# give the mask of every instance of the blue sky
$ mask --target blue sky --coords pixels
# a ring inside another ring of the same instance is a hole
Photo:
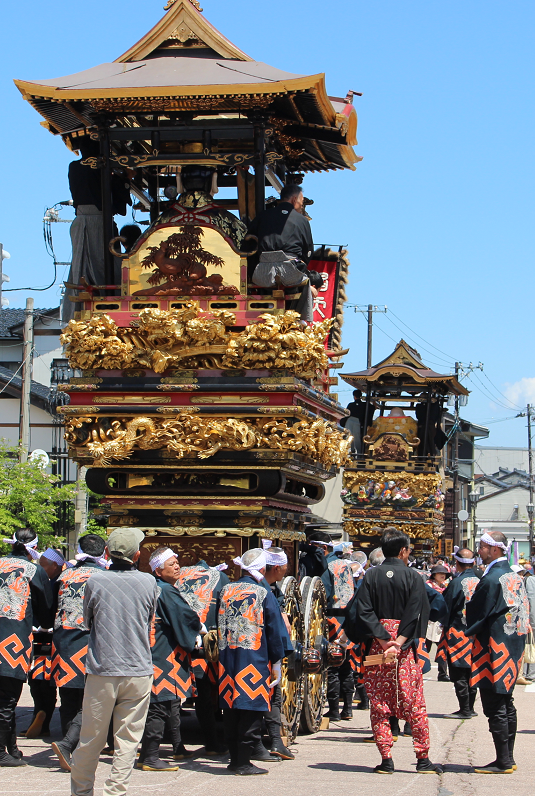
[[[249,0],[203,0],[204,14],[212,23],[252,57],[297,74],[326,72],[328,92],[343,97],[350,88],[364,93],[355,102],[359,117],[357,153],[365,158],[355,171],[306,177],[305,193],[316,202],[311,210],[315,242],[348,244],[351,264],[350,303],[387,305],[396,314],[376,315],[374,362],[388,354],[402,334],[434,369],[449,373],[454,361],[484,363],[484,370],[464,382],[473,391],[462,415],[478,423],[490,422],[491,435],[486,444],[522,446],[526,438],[525,419],[508,420],[529,400],[535,402],[535,373],[532,365],[533,267],[534,104],[533,100],[535,3],[531,2],[386,0],[290,3],[285,0],[257,4]],[[163,15],[163,0],[94,0],[89,4],[30,0],[4,8],[1,56],[2,136],[2,203],[0,239],[12,256],[3,266],[12,279],[6,287],[45,286],[52,280],[52,262],[45,252],[41,228],[44,208],[69,197],[65,170],[72,157],[60,140],[39,127],[41,118],[21,97],[11,78],[35,80],[70,74],[119,56]],[[345,370],[365,368],[366,324],[363,316],[347,309],[344,342],[351,347]],[[53,228],[58,260],[70,260],[67,223]],[[34,294],[36,306],[54,306],[58,301],[58,288]],[[7,293],[12,306],[24,306],[27,291]],[[341,384],[340,400],[350,400],[350,387]]]

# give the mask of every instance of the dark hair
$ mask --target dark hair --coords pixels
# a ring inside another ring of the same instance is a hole
[[[81,158],[83,160],[90,157],[100,157],[100,145],[98,141],[94,141],[89,136],[85,136],[77,140],[73,144],[74,148],[80,152]]]
[[[88,533],[78,538],[78,543],[83,553],[95,557],[99,557],[103,555],[105,549],[106,543],[104,539],[96,534]]]
[[[323,285],[323,279],[320,273],[312,269],[307,272],[309,279],[311,285],[316,288],[321,288]]]
[[[15,532],[15,538],[19,541],[13,545],[12,550],[13,555],[18,555],[24,557],[28,556],[28,551],[24,545],[34,540],[38,536],[35,532],[29,528],[19,529]]]
[[[127,224],[122,227],[120,231],[120,236],[125,238],[126,242],[123,246],[126,253],[130,251],[142,233],[141,229],[138,225],[134,224]]]
[[[288,201],[294,197],[299,196],[303,191],[302,187],[294,183],[289,184],[284,186],[281,191],[280,196],[280,201]]]
[[[360,398],[362,395],[362,391],[359,389],[357,389],[353,391],[353,396],[357,396]]]
[[[307,539],[308,542],[316,542],[323,543],[327,545],[332,542],[330,534],[324,532],[318,531],[310,535]]]
[[[384,532],[381,538],[381,547],[386,558],[397,557],[402,549],[410,547],[410,541],[408,536],[402,531],[394,527],[387,527]]]

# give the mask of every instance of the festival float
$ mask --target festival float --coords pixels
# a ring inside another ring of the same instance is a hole
[[[354,168],[357,119],[351,90],[344,99],[327,95],[324,75],[293,75],[250,58],[206,21],[196,0],[169,0],[163,19],[121,57],[75,75],[37,82],[15,81],[24,98],[44,117],[43,125],[76,153],[89,141],[95,151],[82,162],[101,175],[105,284],[92,284],[86,275],[67,286],[75,311],[61,338],[75,376],[60,388],[71,400],[61,410],[71,458],[87,469],[87,486],[104,496],[99,510],[110,528],[135,525],[145,531],[140,567],[146,568],[150,552],[163,543],[176,551],[184,567],[203,559],[211,566],[227,561],[231,578],[239,575],[231,560],[267,538],[287,552],[290,572],[283,585],[296,651],[283,670],[285,733],[293,739],[300,724],[310,732],[320,727],[326,688],[326,668],[332,662],[326,628],[324,590],[319,578],[296,580],[299,542],[305,539],[306,519],[348,457],[349,437],[338,422],[347,414],[330,389],[338,380],[330,373],[341,365],[341,324],[348,270],[347,251],[319,246],[308,267],[322,274],[322,285],[314,302],[314,323],[304,323],[293,309],[299,290],[259,289],[251,282],[247,258],[255,253],[255,241],[246,226],[266,207],[266,188],[278,192],[284,184],[301,183],[306,173]],[[124,181],[150,219],[144,232],[131,244],[114,228],[112,191],[117,178]],[[218,188],[224,188],[233,198],[217,199]]]
[[[386,527],[394,525],[407,533],[413,542],[415,556],[428,556],[436,549],[437,543],[444,533],[444,476],[439,452],[447,440],[441,426],[444,403],[449,396],[469,395],[456,376],[436,373],[425,365],[417,351],[401,340],[391,354],[376,365],[360,372],[341,374],[342,379],[365,395],[362,442],[359,450],[353,453],[343,475],[344,530],[357,547],[368,552],[380,545],[380,538]]]

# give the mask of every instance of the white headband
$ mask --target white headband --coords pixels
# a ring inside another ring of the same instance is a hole
[[[470,558],[463,558],[457,555],[459,548],[460,550],[459,546],[454,546],[454,552],[453,556],[456,560],[457,561],[464,564],[471,564],[475,563],[475,559],[474,557]]]
[[[496,547],[500,547],[504,552],[508,552],[510,548],[510,542],[506,545],[501,542],[497,541],[486,532],[480,537],[480,542],[484,543],[490,546]]]
[[[157,568],[162,568],[166,561],[172,557],[176,557],[176,553],[171,550],[172,549],[167,548],[159,554],[150,560],[149,564],[153,573]]]
[[[61,566],[66,562],[62,554],[55,550],[51,548],[47,548],[41,555],[43,557]]]
[[[228,569],[228,564],[224,562],[212,567],[210,567],[210,569],[219,571],[223,571],[227,569]]]
[[[35,550],[38,543],[38,535],[31,541],[27,543],[23,543],[18,540],[15,533],[11,539],[4,538],[2,542],[13,545],[20,543],[24,546],[28,553],[34,560],[38,560],[41,554]]]
[[[272,548],[272,540],[262,539],[262,546],[265,552],[266,560],[266,564],[272,566],[283,566],[287,564],[288,560],[287,556],[285,552],[281,550],[280,552],[274,552],[269,548]]]
[[[261,554],[251,563],[248,565],[244,564],[242,558],[240,557],[233,559],[233,563],[250,574],[259,583],[265,576],[258,570],[265,568],[267,564],[265,551],[261,550]]]
[[[330,542],[326,542],[322,541],[312,540],[309,544],[320,546],[325,546],[329,547],[334,548],[334,543]]]
[[[76,561],[81,562],[88,560],[90,560],[96,563],[103,568],[108,568],[109,562],[106,558],[104,552],[101,557],[93,556],[89,554],[83,552],[80,545],[78,545],[77,552],[75,556]]]

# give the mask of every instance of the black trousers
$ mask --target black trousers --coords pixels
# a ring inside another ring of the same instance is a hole
[[[20,679],[4,676],[0,676],[0,752],[4,751],[6,746],[10,746],[14,735],[16,742],[16,734],[15,711],[22,692],[24,681]]]
[[[463,712],[470,712],[473,708],[477,694],[477,688],[471,687],[469,683],[471,671],[469,668],[458,667],[453,665],[448,660],[448,669],[450,678],[454,685],[459,704],[459,709]]]
[[[84,692],[83,688],[79,688],[59,687],[59,693],[61,702],[59,710],[62,734],[65,736],[72,722],[79,713],[81,717]]]
[[[57,697],[57,688],[54,680],[33,679],[30,675],[29,682],[30,691],[34,704],[33,716],[35,717],[39,711],[44,711],[47,717],[43,723],[42,731],[47,732],[55,709]]]
[[[498,693],[486,688],[480,688],[480,695],[484,714],[488,720],[489,729],[493,736],[493,739],[504,745],[508,744],[509,754],[512,762],[517,728],[517,712],[514,704],[513,693],[505,694]]]
[[[211,682],[207,674],[195,680],[196,684],[197,696],[194,701],[196,716],[202,731],[204,743],[207,748],[212,750],[218,745],[217,734],[217,728],[215,716],[215,711],[217,704],[217,686]]]
[[[229,748],[231,764],[240,766],[249,764],[251,757],[261,740],[261,725],[264,713],[260,711],[256,711],[237,709],[224,709],[223,714],[226,742]]]
[[[340,694],[342,694],[344,705],[344,709],[351,711],[354,688],[354,678],[350,660],[347,658],[339,668],[328,668],[328,687],[327,694],[330,712],[339,713],[339,704]]]
[[[162,702],[152,702],[150,703],[141,744],[140,761],[148,761],[158,757],[158,749],[163,740],[166,724],[170,723],[172,719],[172,710],[173,702],[178,700],[170,700]]]
[[[264,713],[264,720],[271,743],[281,738],[281,717],[282,695],[280,684],[273,689],[271,700],[271,711]]]

